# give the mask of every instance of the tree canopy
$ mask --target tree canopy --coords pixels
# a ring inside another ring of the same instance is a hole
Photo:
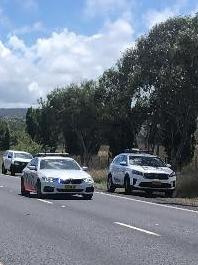
[[[80,154],[83,163],[87,163],[91,155],[97,152],[100,144],[108,144],[113,156],[125,149],[136,145],[136,138],[142,126],[147,129],[148,139],[147,146],[153,148],[157,143],[164,146],[168,157],[175,167],[188,163],[192,157],[195,143],[194,138],[198,113],[198,91],[197,87],[198,81],[198,16],[190,17],[178,17],[172,18],[156,26],[147,34],[138,39],[135,45],[126,51],[113,67],[107,70],[95,81],[89,80],[79,84],[71,84],[63,88],[56,89],[49,94],[45,100],[41,100],[39,109],[29,109],[26,117],[27,131],[32,138],[44,147],[54,150],[61,146],[72,154]]]

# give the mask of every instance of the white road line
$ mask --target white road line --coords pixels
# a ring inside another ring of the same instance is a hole
[[[22,177],[20,176],[16,176],[6,175],[2,175],[1,173],[0,177],[10,178],[19,179]],[[1,265],[1,264],[0,263],[0,265]]]
[[[135,230],[141,232],[151,235],[157,236],[161,236],[159,234],[146,230],[133,226],[118,222],[114,222],[114,224],[115,224],[125,227]]]
[[[63,205],[62,204],[61,208],[65,208],[67,206]]]
[[[0,188],[3,188],[5,186],[1,185]],[[0,263],[0,265],[1,265],[1,264]]]
[[[41,199],[37,199],[38,201],[43,202],[49,204],[53,204],[53,202]]]
[[[141,203],[152,205],[168,208],[184,211],[198,214],[198,211],[194,210],[192,210],[184,208],[171,206],[169,205],[156,203],[142,200],[135,199],[127,197],[116,195],[110,194],[103,192],[96,192],[94,193],[101,194],[107,196],[108,196],[121,199],[128,200],[136,202]]]

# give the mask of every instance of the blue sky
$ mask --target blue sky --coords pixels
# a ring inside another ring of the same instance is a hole
[[[181,15],[194,15],[198,10],[198,0],[192,0],[79,0],[0,0],[0,89],[1,95],[0,102],[0,106],[7,107],[28,106],[35,103],[40,96],[45,97],[47,93],[56,87],[63,86],[71,82],[78,82],[85,79],[96,78],[106,69],[112,66],[121,55],[126,48],[131,46],[140,35],[146,33],[156,24],[166,20],[169,17]]]

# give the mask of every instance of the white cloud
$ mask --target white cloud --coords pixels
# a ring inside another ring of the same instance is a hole
[[[0,26],[7,28],[11,28],[11,22],[9,18],[7,17],[9,16],[6,16],[2,7],[0,5]]]
[[[174,4],[173,6],[166,7],[166,8],[162,10],[150,9],[144,15],[144,19],[148,28],[150,29],[151,28],[155,25],[165,21],[169,18],[179,15],[182,9],[186,5],[188,1],[186,0],[177,0]]]
[[[38,8],[38,2],[35,0],[15,0],[21,7],[27,11],[27,10],[34,11],[32,10],[37,10]]]
[[[37,32],[41,32],[45,30],[45,28],[42,22],[38,21],[31,25],[27,25],[20,28],[14,29],[12,33],[12,34],[17,35],[23,35],[29,33]]]
[[[124,12],[129,9],[130,5],[131,7],[131,2],[128,1],[130,0],[86,0],[85,10],[85,14],[89,16],[89,17],[93,17],[99,15],[106,15],[112,12],[118,11],[120,13]]]
[[[152,10],[148,11],[145,17],[145,19],[149,28],[151,28],[155,25],[165,21],[169,18],[174,16],[177,15],[177,11],[176,13],[175,10],[171,10],[170,8],[167,8],[162,11]]]
[[[49,38],[39,38],[31,47],[27,46],[23,40],[16,35],[10,36],[7,43],[0,42],[0,74],[1,78],[0,87],[0,106],[20,106],[30,104],[34,104],[40,96],[45,96],[51,90],[59,86],[64,86],[69,83],[97,77],[106,69],[112,66],[120,56],[122,51],[127,47],[132,44],[133,38],[133,29],[127,20],[119,19],[115,21],[106,23],[102,29],[95,34],[90,36],[83,35],[79,35],[66,29],[59,33],[53,32]]]

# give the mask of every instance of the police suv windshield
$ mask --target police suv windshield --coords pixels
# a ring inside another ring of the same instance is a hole
[[[25,153],[14,153],[14,157],[17,158],[28,159],[32,159],[33,158],[31,154]]]
[[[40,169],[48,169],[65,170],[79,170],[81,169],[78,164],[74,161],[73,160],[61,159],[42,159],[40,162]]]
[[[137,156],[130,156],[129,159],[129,164],[132,165],[146,166],[155,167],[166,167],[166,165],[160,158],[156,157]]]

